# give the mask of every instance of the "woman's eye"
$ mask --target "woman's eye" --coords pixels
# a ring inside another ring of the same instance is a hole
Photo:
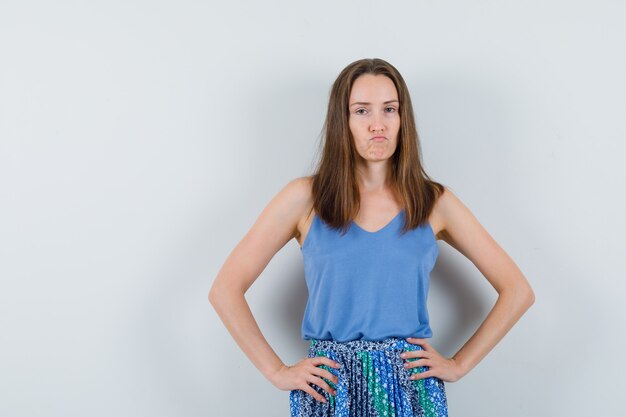
[[[361,109],[357,109],[355,112],[355,113],[360,115],[365,114],[366,110],[362,108]]]
[[[387,110],[389,112],[394,112],[397,110],[393,107],[388,107]]]

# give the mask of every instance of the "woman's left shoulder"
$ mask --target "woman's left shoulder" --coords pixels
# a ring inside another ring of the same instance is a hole
[[[439,197],[433,207],[431,214],[432,222],[436,224],[436,228],[432,225],[438,240],[441,239],[449,243],[463,239],[474,239],[479,234],[486,234],[486,232],[474,214],[449,187],[445,186],[444,191]]]
[[[444,206],[449,205],[452,201],[453,199],[458,198],[452,191],[449,186],[443,185],[443,191],[439,192],[436,199],[435,206],[439,207],[440,208]]]
[[[457,213],[461,207],[465,207],[461,201],[449,187],[444,185],[443,187],[443,191],[438,194],[432,208],[429,218],[430,223],[437,240],[442,239],[442,234],[445,230],[447,221],[449,221],[450,217]]]

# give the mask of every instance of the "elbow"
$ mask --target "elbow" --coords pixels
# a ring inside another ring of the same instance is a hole
[[[210,304],[214,306],[215,301],[216,297],[215,292],[212,287],[208,294],[208,300]]]
[[[208,301],[216,310],[220,309],[222,305],[228,304],[232,302],[233,298],[239,297],[243,297],[243,292],[235,290],[231,288],[223,286],[219,286],[214,284],[211,288],[208,294]]]
[[[528,301],[529,301],[531,305],[535,304],[535,293],[529,284],[528,289]]]
[[[504,290],[499,294],[504,295],[505,293],[507,297],[512,297],[515,301],[517,305],[524,306],[526,310],[534,304],[535,300],[535,295],[533,290],[529,284],[526,281],[525,283],[516,285],[508,288]]]
[[[528,305],[529,307],[533,305],[535,302],[535,294],[533,290],[529,286],[528,293]]]
[[[224,298],[220,295],[220,291],[218,287],[214,284],[213,284],[209,291],[208,296],[208,300],[211,305],[215,308],[220,298]]]
[[[212,289],[209,292],[208,296],[208,300],[214,311],[216,311],[219,315],[222,310],[223,303],[222,302],[225,298],[224,294],[218,290]]]
[[[217,288],[213,287],[209,292],[208,296],[208,300],[211,305],[216,309],[220,306],[220,301],[224,300],[226,297],[223,291],[222,291]]]
[[[519,294],[519,298],[524,301],[523,302],[526,307],[526,309],[530,308],[535,302],[535,294],[531,286],[530,286],[527,281],[526,284],[522,286],[521,287],[517,293]]]

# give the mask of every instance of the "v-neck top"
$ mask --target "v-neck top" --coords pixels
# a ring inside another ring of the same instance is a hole
[[[366,340],[381,340],[390,336],[428,338],[432,337],[427,306],[430,273],[434,266],[439,250],[434,232],[428,221],[402,235],[400,231],[404,223],[405,213],[402,209],[388,224],[374,232],[365,230],[352,220],[345,235],[332,228],[315,214],[301,250],[304,262],[305,279],[308,290],[308,297],[301,328],[302,339],[346,341],[361,339]]]

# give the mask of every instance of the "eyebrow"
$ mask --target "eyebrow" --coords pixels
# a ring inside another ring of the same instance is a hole
[[[368,102],[355,102],[349,105],[349,107],[351,107],[355,105],[369,105],[372,103]],[[389,100],[387,101],[386,101],[382,104],[387,104],[395,102],[399,103],[399,100]]]

